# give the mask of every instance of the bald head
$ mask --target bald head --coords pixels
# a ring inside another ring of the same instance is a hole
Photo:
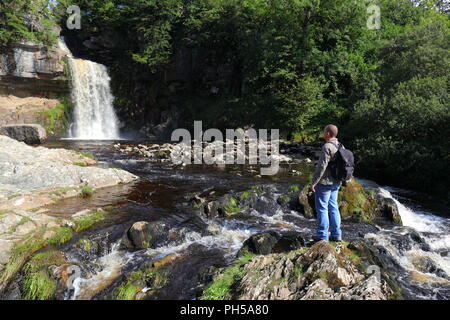
[[[324,134],[328,134],[330,138],[333,138],[337,137],[338,133],[338,129],[337,126],[330,124],[324,128]]]

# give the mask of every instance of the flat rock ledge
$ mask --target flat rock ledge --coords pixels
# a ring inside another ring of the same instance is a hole
[[[57,226],[59,220],[45,214],[46,210],[42,207],[53,203],[64,198],[82,195],[88,190],[128,183],[138,179],[138,177],[126,171],[118,169],[106,169],[90,166],[98,163],[93,159],[78,152],[62,149],[50,149],[43,147],[32,147],[8,137],[0,135],[0,271],[9,258],[9,252],[15,242],[22,240],[26,235],[41,227]]]
[[[32,147],[5,136],[0,136],[0,209],[16,208],[25,210],[35,208],[47,204],[45,199],[49,194],[53,198],[55,191],[65,197],[75,196],[81,192],[81,188],[87,187],[95,189],[112,186],[123,183],[128,183],[139,178],[126,171],[118,169],[106,169],[89,166],[96,164],[95,160],[75,151],[60,149],[50,149],[43,147]],[[31,200],[35,198],[36,204]]]

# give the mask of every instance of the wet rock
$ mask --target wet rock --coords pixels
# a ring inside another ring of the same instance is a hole
[[[156,144],[134,146],[117,144],[114,147],[123,153],[136,155],[160,161],[170,161],[173,156],[178,159],[184,159],[193,162],[197,156],[192,147],[196,140],[191,140],[191,144],[180,144],[176,143]],[[214,154],[216,160],[225,162],[226,157],[243,157],[247,163],[250,161],[258,160],[258,156],[250,156],[243,152],[238,147],[237,143],[231,140],[221,141],[217,140],[213,142],[202,142],[201,145],[205,151],[212,155],[214,150],[222,150],[221,154]],[[163,123],[151,128],[147,127],[143,128],[141,133],[162,138],[173,129],[167,130],[173,126],[169,123]],[[277,161],[280,163],[292,163],[294,159],[288,156],[278,154],[272,151],[270,142],[267,143],[267,154],[269,161]],[[233,146],[234,143],[234,148],[227,148],[227,146]]]
[[[418,271],[425,273],[430,273],[428,274],[434,273],[443,278],[444,278],[448,277],[447,276],[444,270],[439,269],[435,262],[430,258],[426,256],[422,256],[418,255],[412,259],[412,263]]]
[[[137,250],[142,249],[146,249],[150,247],[152,239],[153,238],[151,233],[150,226],[148,222],[140,221],[142,222],[137,222],[132,225],[127,231],[122,240],[121,246],[128,249],[135,249]]]
[[[146,263],[140,266],[138,270],[127,275],[122,283],[108,294],[108,299],[125,299],[129,300],[160,299],[180,299],[191,300],[198,297],[199,293],[203,288],[204,282],[212,279],[217,269],[225,266],[226,262],[223,256],[223,252],[218,249],[212,249],[199,244],[192,244],[185,250],[177,254],[171,254],[166,256],[159,260]]]
[[[297,249],[304,246],[305,242],[303,238],[300,233],[293,231],[287,231],[279,233],[272,231],[267,232],[259,233],[253,235],[243,243],[243,246],[239,254],[240,255],[246,252],[250,252],[256,254],[260,254],[265,255],[273,253],[277,253],[286,252]]]
[[[177,226],[173,228],[175,233],[176,233],[175,237],[178,238],[184,234],[182,233],[186,234],[191,232],[195,232],[201,235],[202,236],[210,235],[211,234],[208,230],[208,226],[199,216],[193,215],[195,216],[190,217],[183,221]]]
[[[155,247],[159,245],[165,241],[169,236],[169,229],[167,225],[160,221],[154,222],[139,221],[133,224],[126,232],[123,236],[121,242],[121,249],[130,249],[134,250],[147,249],[151,247]]]
[[[391,221],[397,224],[402,225],[402,220],[400,215],[398,206],[390,192],[382,188],[376,188],[376,198],[381,211],[384,216],[385,216]]]
[[[273,248],[278,241],[278,238],[275,232],[264,232],[266,233],[261,233],[253,235],[243,243],[242,250],[257,254],[262,254],[264,255],[272,253]]]
[[[211,196],[199,195],[191,200],[195,209],[199,209],[200,214],[209,218],[218,217],[242,217],[251,213],[257,213],[262,215],[271,216],[275,215],[285,210],[294,210],[299,208],[295,200],[295,192],[291,190],[277,190],[274,186],[256,185],[250,189],[242,192],[233,192],[220,196],[215,195]],[[199,200],[200,198],[204,201]]]
[[[432,284],[430,285],[437,284],[449,286],[450,286],[450,281],[447,279],[441,277],[437,277],[429,274],[419,273],[421,272],[412,271],[409,276],[409,279],[415,282],[419,283]]]
[[[35,124],[13,124],[9,125],[5,125],[0,127],[0,135],[4,135],[9,137],[18,141],[24,142],[28,144],[40,144],[44,143],[47,139],[47,133],[45,129],[41,125]]]

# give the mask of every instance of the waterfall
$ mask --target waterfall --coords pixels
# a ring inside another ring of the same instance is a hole
[[[65,43],[63,39],[59,39],[59,45],[60,49],[66,52],[68,57],[68,62],[71,76],[72,86],[71,98],[74,105],[73,117],[68,136],[73,139],[100,140],[109,140],[120,139],[118,124],[118,120],[113,107],[113,102],[114,98],[110,89],[110,78],[105,66],[88,60],[74,58]]]

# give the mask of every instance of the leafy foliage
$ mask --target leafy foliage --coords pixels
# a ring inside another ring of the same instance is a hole
[[[32,1],[26,0],[5,0],[0,3],[0,46],[2,46],[25,40],[41,43],[47,46],[53,45],[56,40],[56,35],[53,29],[56,25],[54,18],[46,0],[36,0]]]
[[[381,30],[367,29],[367,1],[353,0],[276,0],[59,0],[56,8],[42,10],[41,25],[46,25],[45,19],[57,19],[63,28],[67,19],[66,6],[78,5],[82,12],[82,29],[77,31],[64,30],[64,34],[76,38],[80,44],[88,39],[98,46],[97,59],[109,64],[116,106],[122,119],[139,127],[149,123],[155,125],[164,121],[163,111],[177,105],[187,126],[194,120],[204,120],[204,127],[233,128],[237,127],[280,128],[284,137],[307,141],[317,140],[324,125],[335,122],[341,129],[341,140],[354,150],[358,163],[358,174],[378,179],[382,182],[428,190],[438,182],[441,194],[448,194],[450,183],[439,178],[449,174],[445,164],[448,158],[448,90],[450,63],[448,2],[439,0],[376,0],[381,9]],[[45,42],[45,33],[32,31],[23,19],[40,1],[14,0],[0,3],[0,43],[39,36]]]

